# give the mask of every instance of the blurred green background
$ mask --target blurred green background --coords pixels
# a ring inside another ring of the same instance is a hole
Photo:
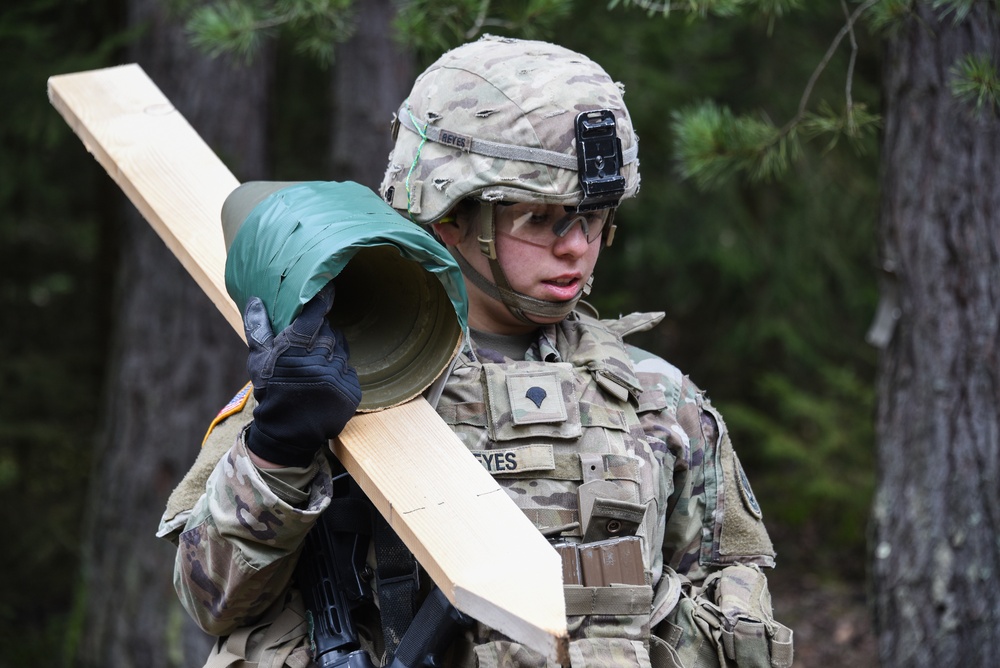
[[[606,317],[641,309],[665,311],[663,325],[634,342],[672,361],[704,388],[726,418],[779,550],[780,570],[859,587],[865,577],[865,529],[874,482],[873,430],[875,351],[863,341],[876,304],[877,145],[808,143],[789,177],[775,183],[728,182],[708,193],[677,177],[670,112],[706,100],[769,117],[779,124],[794,115],[806,83],[845,18],[838,2],[813,3],[776,21],[649,16],[641,10],[580,1],[543,36],[588,54],[622,82],[641,144],[642,192],[619,212],[619,235],[600,263],[592,301]],[[0,134],[0,309],[0,520],[7,528],[0,567],[8,577],[0,603],[4,643],[16,642],[43,652],[72,641],[71,614],[78,575],[85,495],[100,426],[109,350],[113,276],[121,238],[121,193],[46,100],[46,78],[55,74],[118,64],[125,46],[138,36],[123,31],[124,0],[8,0],[0,12]],[[328,75],[321,65],[294,55],[290,43],[281,42],[279,59],[288,75],[275,78],[273,179],[325,179],[328,123],[314,97]],[[853,80],[854,97],[878,109],[878,45],[862,41]],[[838,51],[812,97],[843,105],[847,51]],[[419,54],[423,65],[438,54],[430,47]]]

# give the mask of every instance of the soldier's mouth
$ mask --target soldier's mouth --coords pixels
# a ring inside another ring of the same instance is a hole
[[[563,301],[576,297],[580,288],[581,278],[578,276],[565,276],[542,281],[546,291],[546,298],[556,301]]]

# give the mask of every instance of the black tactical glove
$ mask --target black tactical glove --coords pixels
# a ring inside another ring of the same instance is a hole
[[[347,344],[340,332],[332,329],[325,317],[333,304],[334,287],[332,281],[303,307],[301,314],[285,329],[274,337],[264,303],[256,296],[248,302],[244,318],[249,353],[247,366],[258,405],[253,412],[254,419],[247,433],[247,446],[251,452],[273,463],[286,466],[308,466],[320,448],[339,433],[356,411],[361,398],[361,391],[356,371],[349,365]]]

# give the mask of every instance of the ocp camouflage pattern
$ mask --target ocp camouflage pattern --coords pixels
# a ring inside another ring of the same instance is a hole
[[[575,52],[548,43],[486,36],[444,55],[418,78],[408,99],[396,114],[409,118],[418,130],[428,124],[447,130],[458,140],[447,143],[425,141],[418,133],[394,123],[396,141],[380,192],[393,207],[408,213],[413,221],[425,223],[438,219],[465,197],[475,196],[489,201],[527,201],[573,205],[582,199],[577,170],[559,168],[526,161],[493,157],[467,152],[460,142],[467,137],[508,145],[543,149],[576,158],[574,126],[577,113],[604,108],[615,113],[617,133],[625,151],[635,146],[637,139],[623,99],[623,89],[598,64]],[[638,160],[622,168],[626,183],[625,197],[632,197],[639,188]]]
[[[583,640],[577,659],[589,665],[641,665],[648,659],[650,626],[661,622],[674,608],[681,594],[680,580],[702,580],[719,562],[711,545],[723,518],[715,512],[725,500],[715,498],[726,491],[718,474],[726,459],[721,448],[725,426],[701,391],[675,368],[659,358],[622,343],[623,335],[653,326],[663,316],[637,314],[621,320],[599,322],[576,313],[561,323],[545,327],[524,361],[499,360],[494,351],[468,349],[462,354],[438,404],[438,412],[541,531],[555,541],[580,541],[594,533],[581,508],[586,483],[598,482],[599,493],[642,509],[642,521],[636,532],[643,540],[646,578],[653,587],[643,613],[634,615],[596,614],[569,617],[573,639]],[[487,628],[479,626],[475,640],[479,665],[545,665],[544,659],[524,647]],[[773,552],[762,523],[758,521],[759,537],[739,560],[773,566]],[[551,451],[549,468],[542,467],[545,451]],[[523,460],[531,464],[525,470],[513,464]],[[547,403],[551,398],[566,405],[559,407]],[[530,449],[533,454],[524,458],[521,449]],[[633,657],[624,664],[622,651]],[[635,643],[646,648],[635,654]],[[539,406],[532,397],[545,397]],[[504,462],[502,470],[490,462]],[[747,512],[737,505],[733,512]],[[590,524],[601,519],[591,515]]]
[[[225,635],[260,618],[275,599],[290,583],[303,538],[329,503],[332,491],[329,467],[324,458],[317,458],[311,474],[312,480],[302,508],[294,507],[274,492],[251,461],[241,437],[220,461],[211,475],[205,492],[191,512],[183,531],[175,537],[178,547],[175,570],[175,587],[185,608],[206,632],[215,635]],[[246,417],[252,414],[252,408],[243,412]]]
[[[673,366],[657,357],[623,343],[622,336],[653,326],[663,315],[637,314],[615,321],[600,321],[575,313],[561,323],[544,327],[523,361],[507,360],[493,351],[468,348],[461,353],[436,410],[539,529],[552,540],[575,542],[610,537],[612,524],[599,512],[603,500],[611,499],[618,508],[634,509],[639,520],[631,529],[642,539],[646,585],[613,591],[606,605],[578,614],[567,604],[573,666],[660,665],[665,656],[724,656],[725,622],[707,627],[702,619],[718,606],[716,587],[704,593],[700,587],[708,577],[735,565],[773,566],[775,556],[757,509],[739,490],[743,480],[723,422],[702,392]],[[259,619],[288,590],[300,544],[331,495],[329,466],[318,457],[315,477],[299,499],[291,499],[275,477],[262,478],[239,439],[210,475],[205,491],[175,539],[179,545],[174,581],[185,607],[207,632],[222,636]],[[543,657],[480,624],[455,647],[453,665],[545,666]],[[739,578],[725,587],[727,611],[743,610],[747,618],[770,619],[770,611],[739,597]],[[249,422],[250,410],[228,419]]]

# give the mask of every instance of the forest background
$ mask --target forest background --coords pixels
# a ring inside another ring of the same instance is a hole
[[[641,139],[642,196],[621,208],[617,241],[604,255],[591,301],[607,316],[639,310],[665,310],[666,322],[637,342],[678,365],[709,393],[726,418],[776,543],[779,567],[772,577],[778,615],[792,624],[812,618],[797,636],[800,665],[847,665],[872,656],[865,602],[868,556],[865,537],[875,480],[874,427],[876,351],[864,339],[877,305],[878,145],[874,136],[855,144],[819,140],[805,144],[790,177],[769,183],[730,179],[708,192],[679,177],[670,114],[705,100],[778,120],[794,117],[807,83],[845,19],[840,2],[812,2],[782,17],[744,19],[663,17],[603,2],[578,1],[542,36],[590,55],[625,85],[627,102]],[[115,308],[114,275],[123,246],[124,197],[48,103],[44,81],[51,75],[119,64],[149,37],[143,29],[126,30],[124,0],[9,0],[0,11],[0,100],[0,309],[0,513],[6,536],[0,559],[6,582],[0,602],[0,665],[71,664],[81,637],[81,555],[90,480],[98,466]],[[278,41],[276,92],[266,113],[270,139],[266,170],[238,178],[330,179],[329,69],[295,54],[294,40]],[[854,97],[879,110],[880,67],[878,42],[860,33],[852,82]],[[843,106],[850,48],[838,50],[812,92],[813,101]],[[205,426],[238,384],[200,408]],[[420,68],[439,52],[426,47],[415,55]],[[135,544],[157,540],[151,524]]]

